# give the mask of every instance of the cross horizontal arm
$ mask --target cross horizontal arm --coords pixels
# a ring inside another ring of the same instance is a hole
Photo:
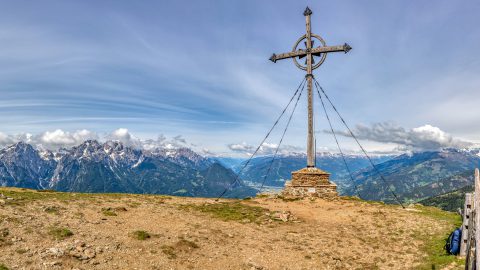
[[[287,53],[283,53],[278,55],[274,54],[271,56],[270,60],[275,63],[278,59],[279,60],[301,56],[304,56],[308,54],[308,53],[315,54],[325,53],[336,52],[344,52],[346,53],[352,49],[349,45],[345,43],[344,45],[334,46],[327,46],[315,48],[311,49],[310,52],[306,51],[308,50],[299,50]]]
[[[347,44],[345,43],[344,45],[334,46],[329,46],[314,48],[311,49],[311,53],[314,54],[321,53],[340,52],[348,53],[352,48]]]

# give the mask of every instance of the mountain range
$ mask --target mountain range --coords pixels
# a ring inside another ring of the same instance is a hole
[[[244,180],[261,186],[264,181],[265,186],[276,187],[283,187],[286,181],[291,178],[291,172],[305,167],[306,163],[306,154],[298,154],[291,155],[282,155],[275,158],[272,164],[272,156],[265,156],[253,158],[241,173],[240,177]],[[338,185],[340,190],[342,190],[350,185],[351,180],[347,169],[340,154],[330,153],[317,153],[316,158],[316,166],[332,174],[329,178]],[[368,159],[363,156],[357,155],[345,155],[345,159],[351,172],[354,172],[370,166]],[[376,156],[371,158],[375,164],[382,163],[394,157],[392,156]],[[244,162],[232,168],[238,173],[245,164]],[[266,176],[267,170],[271,166],[270,173]]]
[[[272,162],[272,156],[262,156],[253,158],[245,169],[240,171],[245,165],[246,160],[241,158],[204,157],[187,148],[161,148],[147,151],[129,147],[117,141],[108,141],[103,143],[93,140],[89,140],[75,147],[56,151],[40,150],[24,142],[14,144],[0,150],[0,186],[6,186],[78,192],[107,192],[165,194],[202,197],[216,197],[236,179],[236,174],[241,172],[239,182],[227,193],[227,197],[243,197],[255,195],[264,180],[267,187],[281,188],[290,177],[291,172],[305,167],[307,157],[303,154],[281,155]],[[351,177],[340,155],[329,153],[318,153],[316,159],[317,167],[331,173],[331,180],[337,184],[339,192],[344,195],[358,195],[363,199],[393,202],[392,191],[404,202],[413,202],[424,201],[432,204],[454,195],[440,196],[454,191],[456,200],[464,194],[462,188],[471,186],[473,182],[473,169],[480,166],[480,150],[471,150],[443,149],[445,150],[410,153],[397,156],[376,156],[372,159],[383,178],[372,167],[367,158],[356,155],[346,155],[345,159],[352,173]],[[271,163],[270,173],[264,178]],[[439,196],[437,200],[427,200]]]
[[[380,178],[377,172],[370,168],[357,171],[353,176],[355,184],[361,197],[368,200],[379,200],[387,202],[394,202],[392,191],[396,193],[400,199],[405,202],[415,202],[464,187],[473,183],[473,178],[474,168],[480,167],[480,157],[477,150],[444,149],[439,151],[428,151],[401,155],[377,165],[377,169],[384,177],[384,179]],[[345,188],[345,194],[355,194],[354,185]]]
[[[140,150],[124,146],[121,142],[113,141],[108,141],[102,144],[95,140],[90,140],[70,149],[61,149],[56,152],[45,150],[39,150],[24,142],[20,142],[0,150],[0,186],[8,186],[38,189],[52,189],[60,191],[91,192],[117,192],[163,194],[203,197],[213,197],[217,196],[234,181],[236,176],[234,172],[217,162],[199,155],[188,148],[168,149],[156,149],[152,151]],[[232,197],[242,197],[254,195],[256,190],[245,185],[240,180],[227,196]]]
[[[351,178],[340,155],[328,153],[317,154],[316,159],[317,167],[331,173],[331,180],[337,184],[339,192],[344,195],[357,195],[363,199],[390,202],[395,202],[391,191],[394,191],[403,202],[415,202],[462,188],[473,183],[473,169],[480,166],[479,150],[444,149],[436,151],[415,152],[396,156],[375,156],[371,158],[379,172],[373,168],[366,157],[355,155],[346,155],[345,158],[352,174]],[[253,158],[246,168],[241,172],[241,178],[247,182],[261,185],[264,180],[266,186],[283,187],[286,180],[290,179],[291,172],[304,167],[306,163],[306,155],[298,155],[279,156],[272,162],[272,156]],[[265,178],[266,173],[271,163],[272,165],[269,175]],[[233,169],[238,172],[243,163]],[[382,175],[382,179],[378,172]]]

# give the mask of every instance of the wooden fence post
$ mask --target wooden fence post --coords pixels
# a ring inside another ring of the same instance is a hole
[[[465,196],[465,201],[463,213],[462,233],[462,237],[460,247],[460,256],[466,256],[469,236],[470,236],[469,231],[469,227],[471,216],[473,200],[473,194],[471,193],[466,193]]]
[[[476,169],[475,170],[475,187],[474,202],[475,216],[474,227],[476,228],[471,228],[475,233],[475,257],[476,269],[480,269],[480,227],[479,229],[480,221],[480,214],[477,212],[480,207],[480,173],[478,168]]]

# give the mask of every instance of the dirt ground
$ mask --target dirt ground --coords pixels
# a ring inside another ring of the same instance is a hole
[[[257,198],[249,200],[227,200],[217,203],[212,199],[138,195],[75,194],[0,188],[0,265],[10,269],[257,269],[434,269],[424,263],[429,259],[426,249],[429,241],[451,229],[452,223],[424,212],[430,208],[416,207],[405,210],[397,206],[388,206],[378,203],[369,203],[350,199],[286,201],[278,198]],[[449,269],[456,267],[450,263]]]

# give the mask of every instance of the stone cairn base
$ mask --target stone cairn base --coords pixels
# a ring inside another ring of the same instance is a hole
[[[292,180],[286,182],[284,190],[281,193],[281,195],[287,198],[300,198],[311,197],[330,198],[334,198],[338,196],[336,189],[337,185],[329,181],[330,174],[320,169],[313,167],[308,167],[297,171],[292,172]]]

